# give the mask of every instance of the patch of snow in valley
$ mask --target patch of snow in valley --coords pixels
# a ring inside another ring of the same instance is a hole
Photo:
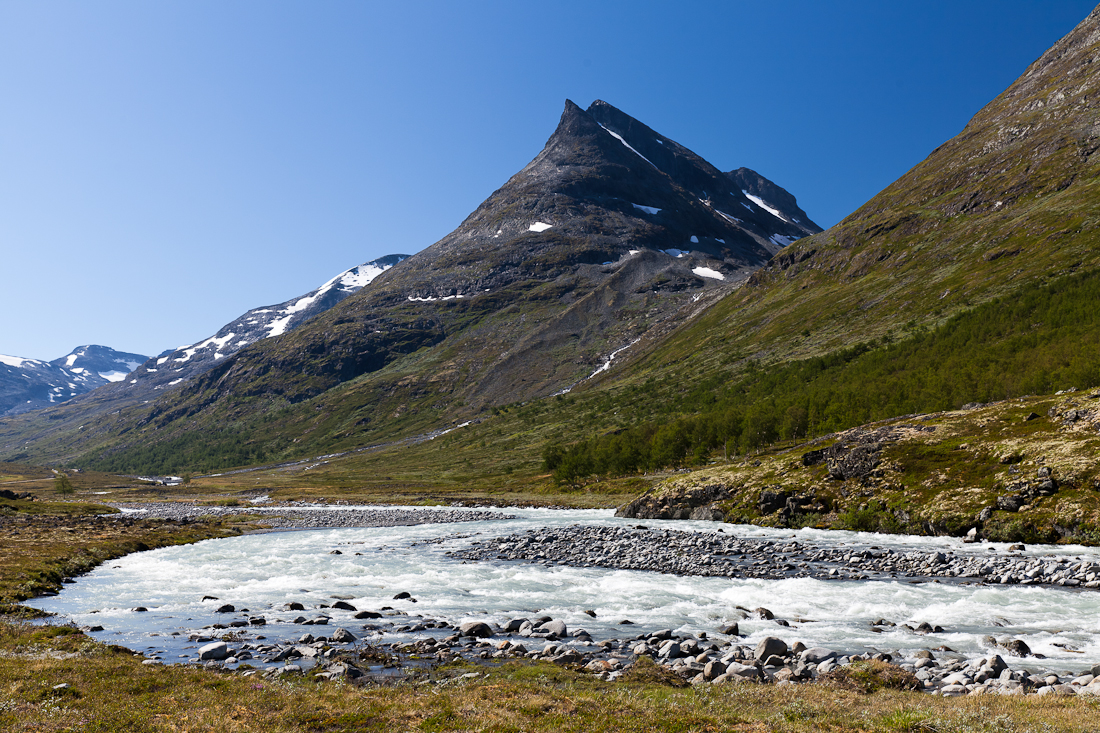
[[[112,371],[108,372],[100,372],[98,375],[109,382],[119,382],[124,380],[129,373],[126,371]]]
[[[742,190],[743,195],[750,200],[776,217],[785,220],[785,219],[778,209],[774,208],[758,197],[751,194],[744,190]]]
[[[702,277],[720,280],[725,280],[725,276],[721,273],[710,268],[701,266],[693,269],[692,272],[696,275]]]
[[[660,250],[664,253],[676,258],[681,258],[688,254],[688,251],[681,250],[674,248],[664,250]]]
[[[747,204],[743,202],[741,202],[742,207],[743,206],[751,212],[755,211]]]
[[[698,244],[699,240],[697,236],[693,234],[690,238],[690,242],[694,244]]]
[[[660,212],[662,209],[654,207],[641,205],[632,202],[632,206],[637,209],[641,210],[649,214],[654,215]]]
[[[797,241],[798,237],[791,237],[779,234],[772,234],[769,238],[775,245],[782,247],[788,246],[795,241]]]
[[[157,365],[160,366],[162,365],[169,360],[169,356],[164,356],[166,357],[161,357],[157,359]]]
[[[552,228],[553,225],[538,221],[537,221],[529,226],[528,231],[539,233]]]

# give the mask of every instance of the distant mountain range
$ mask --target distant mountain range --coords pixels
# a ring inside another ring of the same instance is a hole
[[[35,359],[0,355],[0,416],[18,414],[64,403],[102,387],[113,385],[106,393],[97,395],[116,408],[150,398],[208,369],[221,360],[249,344],[290,331],[354,293],[408,255],[393,254],[367,262],[340,273],[313,291],[279,304],[252,309],[222,328],[212,336],[198,343],[163,352],[156,358],[116,351],[108,347],[95,345],[78,347],[64,357],[48,362]]]
[[[61,403],[109,383],[120,381],[149,357],[143,355],[120,352],[104,346],[87,345],[78,347],[67,355],[49,362],[19,357],[0,355],[0,415],[13,415]]]
[[[224,326],[209,338],[165,352],[138,365],[119,390],[147,398],[155,395],[155,391],[168,389],[206,371],[222,360],[253,343],[288,333],[337,304],[373,281],[376,277],[408,257],[402,254],[392,254],[359,265],[337,275],[313,291],[279,304],[254,308]]]

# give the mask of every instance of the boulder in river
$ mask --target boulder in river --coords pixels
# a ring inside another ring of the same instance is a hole
[[[539,630],[545,631],[559,638],[567,636],[567,626],[562,620],[549,620],[538,627]]]
[[[483,622],[473,621],[462,623],[459,627],[459,632],[464,636],[468,636],[480,638],[487,638],[493,636],[493,630],[489,625]]]
[[[331,634],[330,640],[336,643],[351,643],[356,641],[356,637],[346,629],[342,628],[338,628]]]
[[[773,656],[777,656],[781,657],[787,654],[788,648],[787,644],[782,640],[776,637],[767,637],[760,641],[756,648],[754,655],[755,659],[759,661],[763,661],[768,659]]]
[[[199,660],[223,660],[229,657],[229,652],[227,644],[223,641],[209,643],[199,649]]]

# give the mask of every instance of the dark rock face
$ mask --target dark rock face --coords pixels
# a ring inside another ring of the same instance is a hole
[[[721,521],[724,517],[721,511],[711,505],[730,496],[728,488],[718,484],[712,484],[699,489],[684,492],[674,495],[662,495],[652,490],[618,508],[614,516],[643,519],[688,519]]]

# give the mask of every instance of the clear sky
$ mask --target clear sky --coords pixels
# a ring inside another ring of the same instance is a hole
[[[748,165],[790,191],[819,225],[833,225],[962,129],[968,119],[1093,9],[1092,3],[1073,0],[876,0],[479,2],[214,0],[85,2],[0,0],[0,353],[52,360],[87,342],[149,355],[206,337],[246,310],[302,295],[344,269],[388,253],[414,253],[437,241],[541,150],[569,97],[583,107],[602,98],[726,170]]]

